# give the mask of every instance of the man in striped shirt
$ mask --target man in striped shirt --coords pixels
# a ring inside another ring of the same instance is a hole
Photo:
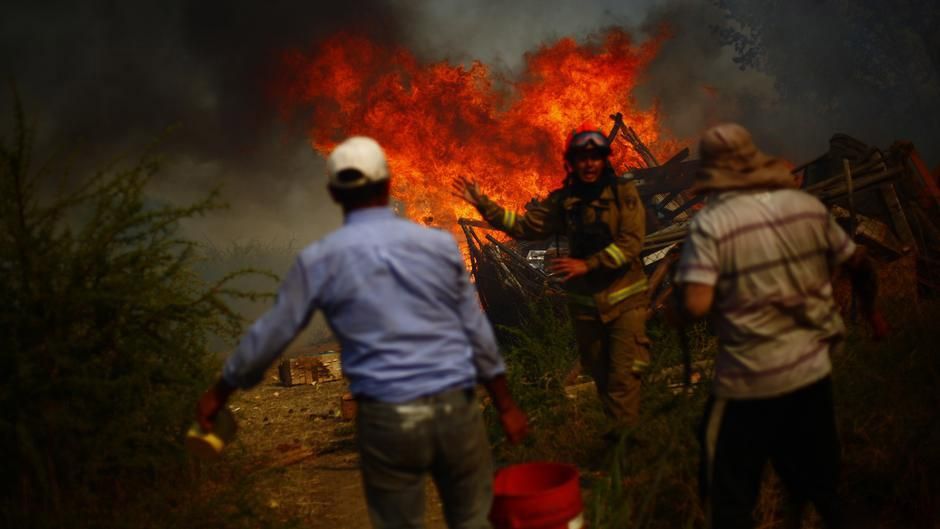
[[[876,288],[873,268],[862,252],[816,198],[795,188],[794,180],[785,164],[758,151],[744,127],[725,123],[706,131],[701,143],[702,168],[692,191],[712,194],[706,206],[693,218],[677,271],[685,315],[691,319],[711,312],[719,339],[713,391],[703,423],[703,493],[707,499],[712,527],[751,527],[764,464],[771,461],[799,508],[811,501],[829,527],[839,526],[836,486],[840,452],[833,412],[830,353],[843,338],[845,329],[833,296],[831,277],[840,268],[848,269],[858,292],[861,310],[880,336],[887,328],[874,309]]]

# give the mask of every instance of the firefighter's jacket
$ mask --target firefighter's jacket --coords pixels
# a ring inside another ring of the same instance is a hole
[[[529,208],[523,216],[501,206],[483,196],[478,208],[488,223],[517,239],[536,240],[558,235],[567,237],[571,257],[585,260],[589,269],[588,273],[564,283],[572,306],[595,307],[597,316],[605,323],[614,319],[625,311],[646,305],[647,280],[640,257],[645,231],[645,213],[635,183],[616,177],[612,183],[592,189],[586,186],[569,185],[554,191],[544,200]]]

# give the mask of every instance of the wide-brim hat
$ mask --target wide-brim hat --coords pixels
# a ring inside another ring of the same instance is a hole
[[[690,191],[697,194],[713,191],[765,188],[796,188],[796,181],[786,163],[781,159],[770,156],[760,151],[754,143],[750,133],[743,126],[733,123],[725,123],[710,128],[703,135],[700,145],[700,166]]]

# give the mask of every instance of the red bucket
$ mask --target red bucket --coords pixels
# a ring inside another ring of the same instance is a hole
[[[579,484],[579,473],[575,466],[556,463],[527,463],[507,467],[497,472],[494,481],[494,497],[490,515],[490,519],[496,529],[579,529],[583,527],[583,506]]]

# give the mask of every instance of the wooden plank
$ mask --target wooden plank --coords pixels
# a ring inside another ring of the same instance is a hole
[[[879,187],[892,219],[894,231],[903,245],[910,247],[914,242],[914,237],[909,223],[905,215],[893,183],[886,183]]]

